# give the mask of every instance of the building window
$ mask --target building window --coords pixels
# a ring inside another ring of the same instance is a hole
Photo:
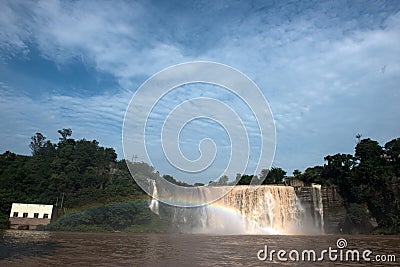
[[[48,214],[45,213],[43,216],[43,218],[48,218]]]
[[[38,218],[39,217],[39,213],[34,213],[34,218]]]
[[[28,217],[28,213],[23,213],[23,218],[27,218]]]
[[[18,212],[13,212],[13,217],[18,217]]]

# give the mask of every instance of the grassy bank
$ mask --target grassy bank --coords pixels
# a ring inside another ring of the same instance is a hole
[[[45,230],[56,231],[94,231],[98,232],[115,231],[142,232],[170,232],[173,228],[168,218],[164,218],[157,215],[150,211],[147,201],[130,201],[128,202],[116,203],[108,205],[90,208],[72,213],[70,213],[60,217],[44,228]]]

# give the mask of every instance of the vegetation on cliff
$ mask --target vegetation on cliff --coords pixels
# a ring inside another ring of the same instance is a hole
[[[386,143],[382,148],[378,142],[368,138],[361,140],[359,135],[354,155],[348,154],[341,154],[329,155],[324,158],[325,162],[324,166],[316,166],[306,169],[303,174],[297,173],[296,177],[306,183],[318,183],[324,185],[335,185],[339,187],[339,192],[345,201],[350,223],[356,226],[368,217],[368,210],[377,221],[379,227],[376,231],[387,233],[400,233],[400,138],[394,139]]]

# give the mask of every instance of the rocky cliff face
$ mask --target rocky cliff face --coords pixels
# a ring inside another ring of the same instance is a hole
[[[314,228],[316,233],[319,228],[325,233],[339,233],[343,230],[341,225],[345,222],[346,216],[346,210],[343,199],[339,194],[336,186],[321,186],[319,193],[316,193],[316,186],[305,186],[303,187],[295,187],[296,194],[298,197],[305,211],[305,216],[310,218],[310,222],[314,223],[309,226]],[[320,205],[322,199],[322,212]]]
[[[343,231],[342,226],[346,219],[346,214],[347,216],[346,210],[343,199],[339,194],[337,186],[323,186],[321,190],[322,192],[322,200],[324,209],[325,233],[339,233]]]

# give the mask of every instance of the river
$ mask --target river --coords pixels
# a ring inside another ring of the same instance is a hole
[[[217,235],[183,234],[127,233],[118,232],[110,233],[51,232],[6,230],[0,232],[0,266],[191,266],[314,266],[399,266],[400,258],[400,236],[347,236],[325,235],[303,236],[265,235]],[[356,254],[346,252],[358,250],[359,261],[354,261]],[[328,250],[323,256],[324,260],[319,260],[322,250]],[[312,250],[316,252],[316,258],[313,262],[313,254],[306,251]],[[276,251],[270,258],[272,250]]]

